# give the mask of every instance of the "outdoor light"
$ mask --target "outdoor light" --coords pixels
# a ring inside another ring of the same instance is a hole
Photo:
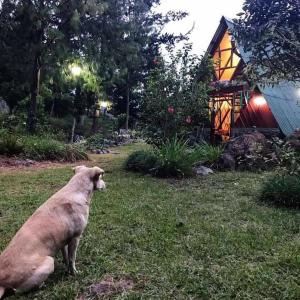
[[[264,97],[262,96],[256,96],[254,99],[254,101],[255,105],[260,106],[262,106],[266,104],[266,101]]]
[[[100,107],[103,108],[108,108],[108,102],[106,101],[101,101],[100,103]]]
[[[76,65],[71,65],[70,68],[70,70],[73,76],[79,76],[81,74],[82,70],[80,66]]]

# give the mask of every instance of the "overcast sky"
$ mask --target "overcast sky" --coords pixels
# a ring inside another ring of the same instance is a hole
[[[176,33],[180,32],[185,33],[189,31],[195,22],[195,27],[190,40],[194,44],[193,53],[202,54],[207,48],[219,24],[222,15],[231,18],[236,17],[236,14],[242,11],[242,7],[244,0],[167,0],[161,0],[161,4],[158,10],[162,12],[166,12],[170,10],[181,10],[186,11],[190,14],[185,20],[167,25],[166,31]]]

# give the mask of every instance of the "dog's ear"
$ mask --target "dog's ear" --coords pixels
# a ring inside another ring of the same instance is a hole
[[[102,169],[98,167],[93,167],[91,170],[91,177],[93,181],[98,181],[100,177],[102,179],[104,175],[105,171]]]
[[[77,166],[71,169],[74,171],[75,175],[76,174],[81,170],[82,170],[87,167],[85,166],[81,165],[83,166]]]

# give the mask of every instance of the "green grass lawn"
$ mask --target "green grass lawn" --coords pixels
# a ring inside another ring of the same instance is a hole
[[[268,174],[240,173],[219,173],[209,177],[180,181],[162,180],[123,171],[121,167],[126,155],[139,145],[123,147],[115,150],[120,155],[93,156],[91,164],[98,164],[106,170],[107,191],[103,192],[96,192],[93,199],[89,224],[80,244],[76,268],[81,272],[76,277],[68,276],[58,254],[55,272],[41,289],[27,295],[13,296],[9,299],[73,299],[94,282],[98,282],[106,276],[133,278],[136,287],[131,291],[105,299],[300,299],[300,212],[264,206],[256,202],[258,192],[261,184]],[[0,252],[5,247],[17,230],[39,205],[65,184],[72,175],[71,167],[64,168],[0,173]]]

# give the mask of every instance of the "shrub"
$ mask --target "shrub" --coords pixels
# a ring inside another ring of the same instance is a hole
[[[188,177],[195,175],[194,166],[200,163],[207,163],[211,164],[217,161],[222,152],[221,147],[215,147],[205,144],[193,149],[188,148],[187,141],[175,137],[175,138],[168,140],[152,150],[144,151],[137,151],[130,155],[125,164],[125,170],[137,171],[145,173],[150,173],[155,176],[162,177],[173,177],[177,178]]]
[[[194,148],[192,155],[194,156],[194,161],[196,162],[200,162],[203,164],[212,165],[217,162],[220,158],[223,152],[223,148],[221,146],[217,146],[211,145],[207,143],[204,143]]]
[[[78,160],[87,159],[87,155],[81,147],[77,145],[69,145],[55,140],[38,138],[36,137],[26,137],[24,140],[24,153],[26,157],[36,160],[47,160],[70,161],[74,161]]]
[[[5,133],[1,135],[0,140],[0,154],[10,156],[17,155],[21,153],[22,153],[24,146],[22,142],[17,136],[10,134]]]
[[[281,175],[279,176],[277,175],[272,177],[267,181],[263,185],[260,196],[260,200],[265,202],[274,204],[279,206],[294,207],[300,207],[300,177],[293,175]]]
[[[101,134],[95,134],[86,139],[86,145],[89,150],[102,149],[104,148],[105,140],[103,135]]]
[[[157,161],[156,166],[154,170],[154,175],[161,177],[188,177],[194,175],[193,165],[199,160],[196,155],[188,149],[187,142],[181,139],[175,138],[165,141],[161,146],[156,148],[155,151],[157,157]]]
[[[135,171],[145,173],[151,173],[157,162],[157,158],[153,151],[147,150],[149,151],[143,150],[139,151],[136,151],[130,155],[125,163],[125,169],[129,171]]]

